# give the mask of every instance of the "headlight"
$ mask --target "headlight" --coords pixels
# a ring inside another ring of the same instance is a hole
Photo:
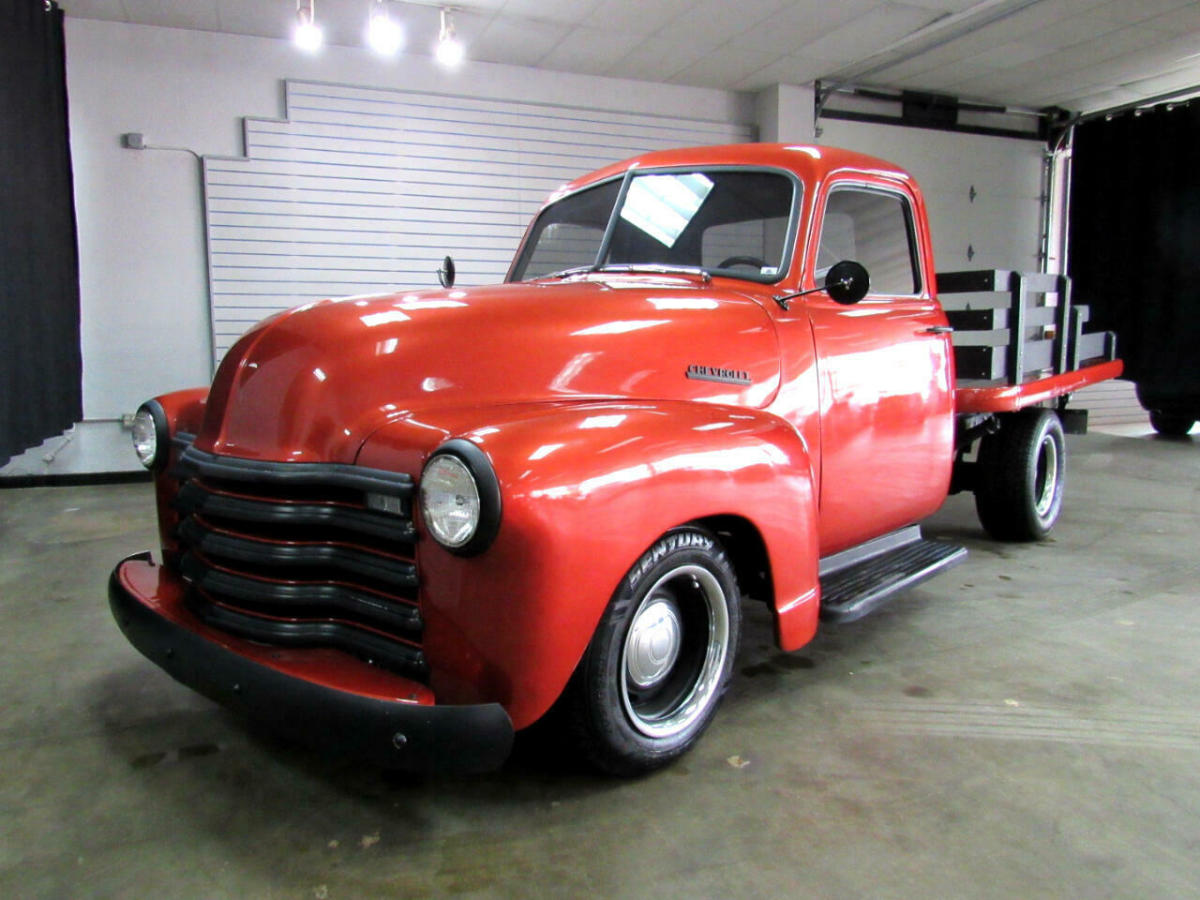
[[[473,537],[478,526],[480,513],[480,498],[474,479],[464,463],[455,456],[441,455],[431,460],[424,473],[421,484],[422,509],[425,521],[436,540],[447,547],[460,548]]]
[[[500,495],[498,482],[488,459],[478,447],[466,440],[453,440],[444,445],[430,458],[421,477],[420,500],[423,519],[430,534],[441,546],[461,555],[474,555],[486,549],[498,531],[500,515]]]
[[[141,406],[134,415],[132,430],[132,440],[135,451],[142,464],[148,469],[156,468],[161,461],[165,461],[169,443],[166,417],[160,405],[154,401],[149,401]]]

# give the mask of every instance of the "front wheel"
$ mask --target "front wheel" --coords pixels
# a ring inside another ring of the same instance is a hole
[[[633,566],[612,598],[564,697],[570,725],[582,753],[601,769],[617,775],[633,775],[659,768],[687,752],[710,723],[729,680],[740,633],[740,597],[732,567],[714,537],[698,528],[681,528],[664,535]]]
[[[1046,409],[1030,409],[1002,417],[1001,430],[982,439],[977,464],[979,473],[975,490],[976,507],[981,522],[988,533],[998,540],[1023,541],[1041,540],[1050,532],[1061,511],[1066,469],[1066,450],[1062,427],[1057,415]]]

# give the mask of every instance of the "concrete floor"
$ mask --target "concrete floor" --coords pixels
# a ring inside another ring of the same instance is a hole
[[[262,735],[170,680],[123,641],[106,609],[105,578],[118,557],[154,544],[150,487],[138,485],[0,490],[0,631],[6,640],[0,675],[0,895],[7,897],[262,897],[337,898],[387,895],[701,897],[1200,897],[1200,437],[1175,441],[1094,434],[1072,439],[1067,507],[1051,541],[1036,545],[998,545],[982,539],[969,496],[953,497],[927,531],[968,544],[970,560],[858,624],[825,630],[809,648],[787,656],[773,651],[765,610],[750,604],[736,681],[711,731],[682,763],[639,781],[615,781],[575,770],[544,744],[524,745],[505,771],[475,778],[414,779],[331,763]]]

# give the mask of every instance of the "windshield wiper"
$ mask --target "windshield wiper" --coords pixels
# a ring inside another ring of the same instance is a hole
[[[549,279],[559,279],[568,277],[573,275],[589,273],[597,270],[596,264],[589,264],[567,268],[538,277]]]
[[[711,275],[705,268],[694,266],[645,263],[647,264],[635,264],[607,264],[595,267],[593,271],[604,272],[637,273],[645,272],[657,274],[683,274],[699,276],[706,283],[711,282]]]

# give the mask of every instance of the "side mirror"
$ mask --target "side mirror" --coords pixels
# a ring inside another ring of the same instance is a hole
[[[828,270],[825,280],[825,290],[836,303],[851,305],[863,299],[869,291],[870,283],[869,275],[864,266],[857,262],[846,260],[837,263]]]
[[[453,286],[456,278],[456,269],[455,264],[451,256],[447,255],[443,260],[442,267],[437,270],[438,280],[443,288],[449,288]]]

